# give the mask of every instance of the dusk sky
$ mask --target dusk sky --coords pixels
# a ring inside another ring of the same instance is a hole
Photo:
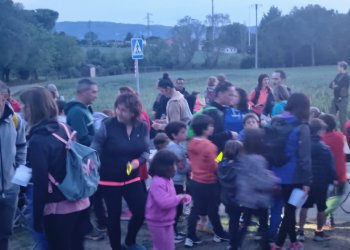
[[[201,21],[205,21],[205,16],[211,13],[211,0],[127,0],[100,0],[98,1],[92,0],[13,0],[23,4],[26,9],[48,8],[58,11],[60,16],[58,21],[108,21],[120,23],[146,24],[146,13],[148,12],[152,14],[151,18],[152,24],[159,24],[172,26],[176,24],[179,19],[188,15]],[[255,21],[255,10],[249,6],[255,3],[261,4],[259,11],[259,20],[264,12],[265,14],[272,5],[277,6],[285,14],[289,13],[294,6],[300,7],[310,4],[318,4],[327,8],[336,10],[341,13],[347,13],[350,7],[349,0],[293,0],[261,0],[257,1],[249,0],[244,1],[238,0],[214,0],[215,13],[220,13],[229,14],[231,21],[236,22],[245,23],[248,25],[254,25]]]

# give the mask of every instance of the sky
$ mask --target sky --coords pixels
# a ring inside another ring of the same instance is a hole
[[[146,17],[147,13],[151,13],[150,19],[152,24],[157,24],[173,26],[177,23],[177,21],[185,16],[189,16],[204,22],[206,15],[211,14],[211,6],[212,0],[98,0],[100,1],[92,0],[14,0],[12,1],[22,3],[26,9],[48,8],[59,12],[59,21],[108,21],[120,23],[143,24],[147,23]],[[263,13],[267,13],[271,6],[277,6],[282,12],[282,14],[288,14],[294,6],[301,7],[310,4],[318,4],[329,9],[333,9],[341,13],[348,13],[350,6],[350,0],[251,0],[214,0],[214,12],[219,13],[228,14],[232,22],[238,22],[253,26],[255,23],[255,9],[251,6],[256,3],[259,4],[258,19],[262,17]]]

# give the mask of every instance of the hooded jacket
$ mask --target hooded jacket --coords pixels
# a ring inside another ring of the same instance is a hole
[[[94,120],[92,115],[93,113],[90,107],[85,105],[80,102],[76,101],[68,102],[64,110],[67,117],[67,123],[71,128],[77,132],[77,138],[78,142],[86,146],[90,146],[93,138],[95,134],[94,124]]]
[[[225,130],[224,125],[225,114],[227,109],[227,107],[223,106],[217,102],[213,101],[210,106],[214,107],[216,109],[209,109],[204,111],[203,114],[210,116],[214,121],[214,129],[213,133],[209,138],[217,147],[220,152],[223,151],[226,141],[232,139],[232,135],[230,130]]]
[[[25,165],[26,161],[26,148],[25,127],[24,123],[17,115],[18,121],[17,129],[13,121],[13,117],[14,113],[12,109],[8,103],[5,103],[4,112],[3,116],[0,119],[0,195],[4,194],[14,186],[11,182],[13,176],[15,172],[15,168],[21,165]]]
[[[189,106],[186,100],[182,94],[178,91],[175,90],[174,94],[173,95],[169,100],[167,104],[166,111],[168,119],[169,122],[176,121],[181,121],[185,123],[189,123],[192,118],[192,114],[190,110]]]
[[[311,139],[309,126],[306,124],[302,124],[295,127],[291,132],[285,146],[285,150],[286,154],[289,158],[289,161],[284,165],[280,167],[272,167],[272,171],[276,174],[275,175],[281,179],[281,184],[297,184],[306,185],[310,186],[312,181],[311,154]],[[288,123],[294,123],[298,118],[289,112],[285,112],[277,116],[284,119]]]
[[[33,192],[33,210],[34,228],[40,229],[42,222],[45,204],[49,203],[58,202],[66,200],[65,196],[61,192],[55,185],[52,185],[52,193],[48,193],[48,187],[49,181],[48,177],[49,173],[53,176],[58,183],[62,182],[66,174],[66,145],[53,136],[52,133],[57,133],[61,138],[68,139],[63,127],[60,127],[58,122],[55,120],[50,120],[48,121],[44,121],[32,127],[29,134],[28,151],[28,166],[32,168]]]

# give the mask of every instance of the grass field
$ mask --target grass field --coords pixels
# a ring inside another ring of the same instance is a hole
[[[320,67],[285,68],[287,75],[287,83],[293,92],[302,92],[309,96],[313,105],[318,107],[323,111],[328,111],[332,95],[332,91],[328,87],[329,82],[334,78],[337,72],[335,66],[324,66]],[[205,90],[208,77],[212,75],[225,74],[229,80],[239,87],[243,88],[249,92],[256,86],[258,75],[262,73],[266,73],[270,75],[274,69],[256,69],[247,70],[233,69],[219,70],[200,70],[178,71],[169,71],[170,76],[174,81],[178,77],[183,77],[186,81],[186,88],[191,91],[196,90],[202,92]],[[136,88],[136,82],[133,74],[125,74],[116,76],[100,77],[93,79],[98,83],[99,89],[99,96],[93,106],[95,110],[99,110],[107,108],[112,108],[118,87],[126,85]],[[161,77],[161,72],[145,73],[140,74],[140,98],[145,108],[150,111],[158,91],[155,85],[157,79]],[[54,81],[61,93],[68,100],[73,99],[75,84],[79,79],[62,80]],[[47,83],[43,83],[45,86]]]

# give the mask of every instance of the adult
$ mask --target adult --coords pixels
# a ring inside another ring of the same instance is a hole
[[[231,108],[228,108],[225,114],[224,127],[225,129],[239,133],[243,128],[243,121],[245,114],[249,113],[248,103],[248,99],[246,91],[240,88],[235,88],[234,94],[230,104]]]
[[[346,121],[348,101],[350,78],[347,72],[347,68],[348,66],[347,62],[343,61],[342,61],[337,64],[337,65],[339,73],[336,75],[335,79],[331,82],[329,86],[333,91],[334,95],[333,99],[331,103],[330,113],[336,116],[339,112],[339,115],[340,126],[342,129]]]
[[[147,163],[143,163],[145,164],[140,165],[139,169],[140,177],[144,186],[145,190],[147,190],[145,181],[149,178],[148,177]],[[144,122],[147,126],[148,130],[149,133],[151,130],[151,126],[149,117],[145,109],[142,107],[140,116],[140,120]],[[119,88],[119,94],[132,94],[136,96],[138,96],[138,95],[132,88],[127,86],[124,86]]]
[[[167,104],[166,110],[167,122],[177,121],[181,121],[187,124],[192,118],[192,114],[190,110],[187,102],[183,95],[178,91],[176,90],[174,85],[169,76],[167,73],[163,73],[163,77],[158,83],[158,88],[161,94],[169,98],[170,98]]]
[[[142,107],[140,119],[147,125],[149,132],[151,128],[150,120],[148,114],[144,108]],[[139,95],[130,87],[126,86],[123,86],[119,88],[119,94],[133,94],[137,96]]]
[[[25,127],[22,121],[17,117],[17,124],[15,124],[13,117],[14,113],[10,105],[7,101],[8,93],[8,88],[6,84],[0,81],[0,173],[1,171],[0,185],[0,249],[8,250],[8,240],[12,233],[13,220],[17,206],[19,187],[11,182],[12,178],[14,175],[15,170],[14,166],[17,167],[26,163],[26,150]]]
[[[149,156],[149,138],[147,125],[139,120],[141,112],[141,103],[135,95],[129,94],[118,95],[114,105],[116,116],[104,120],[92,143],[92,147],[99,152],[101,160],[101,166],[100,173],[101,179],[99,185],[102,195],[106,204],[108,216],[107,228],[111,246],[113,250],[118,250],[122,249],[121,242],[121,232],[120,217],[121,213],[122,197],[126,200],[128,206],[132,213],[132,216],[129,222],[127,235],[125,241],[124,249],[146,249],[140,245],[136,244],[136,236],[143,223],[146,199],[146,193],[140,180],[139,173],[139,166],[147,161]]]
[[[86,146],[90,146],[95,133],[92,114],[93,114],[91,106],[94,101],[96,100],[98,92],[98,87],[96,83],[88,79],[82,79],[77,83],[76,88],[76,95],[74,100],[68,103],[65,108],[65,113],[67,117],[67,123],[77,132],[77,136],[78,142]]]
[[[272,73],[272,81],[273,87],[276,86],[282,85],[286,85],[286,73],[282,70],[278,70],[280,69],[276,70]]]
[[[167,97],[160,93],[159,93],[156,98],[155,102],[153,103],[152,110],[152,119],[158,120],[166,116],[166,110],[167,104],[170,98]],[[159,79],[156,84],[156,85],[158,89],[158,82],[161,80]]]
[[[91,106],[94,101],[96,100],[98,92],[98,87],[96,83],[88,79],[82,79],[77,83],[76,87],[76,91],[75,100],[68,103],[65,108],[65,111],[67,123],[73,130],[77,132],[77,141],[82,144],[86,146],[90,146],[92,142],[95,132],[94,124],[93,113]],[[90,198],[97,218],[97,226],[102,231],[106,230],[104,211],[101,198],[98,191]],[[86,238],[92,240],[99,240],[103,238],[103,234],[98,231],[93,227],[92,223],[88,221],[86,227],[87,233]]]
[[[48,186],[49,181],[48,177],[50,173],[59,183],[62,182],[66,174],[66,158],[67,150],[65,144],[52,135],[54,133],[67,140],[68,139],[64,128],[57,121],[58,112],[56,103],[47,89],[40,87],[34,87],[24,92],[20,98],[24,105],[24,115],[30,127],[28,146],[28,163],[32,170],[33,192],[33,210],[34,230],[40,232],[44,231],[49,245],[49,249],[56,250],[66,249],[69,250],[84,249],[83,243],[85,230],[84,226],[89,217],[89,209],[90,203],[88,197],[77,201],[69,201],[59,189],[54,184]]]
[[[312,178],[311,167],[311,146],[310,131],[307,123],[309,119],[310,109],[310,102],[307,96],[301,93],[293,93],[289,99],[284,113],[278,116],[279,119],[283,119],[285,123],[287,123],[294,127],[289,136],[285,146],[287,155],[290,156],[288,162],[282,166],[278,167],[271,167],[276,176],[280,178],[281,188],[284,210],[284,214],[277,237],[275,249],[282,249],[282,248],[288,235],[291,242],[290,249],[303,249],[302,243],[297,242],[295,227],[296,223],[296,207],[288,203],[290,197],[294,189],[297,188],[303,189],[306,194],[308,193]],[[271,220],[276,220],[276,216],[281,216],[282,209],[272,209],[271,214]]]
[[[185,85],[185,81],[182,77],[177,78],[177,79],[175,83],[175,87],[177,91],[178,91],[184,96],[188,103],[191,113],[195,112],[194,111],[194,109],[196,98],[187,91],[186,92]]]
[[[228,108],[232,103],[232,99],[234,98],[235,93],[235,88],[231,82],[225,81],[218,83],[215,89],[215,98],[211,104],[211,108],[206,108],[203,113],[211,117],[214,121],[214,132],[209,138],[218,148],[219,151],[222,152],[225,144],[228,140],[237,138],[237,133],[225,128],[224,124],[225,120],[225,115]]]
[[[260,116],[262,114],[266,115],[270,115],[271,113],[274,102],[274,98],[271,90],[269,86],[269,76],[266,74],[260,74],[258,78],[258,83],[256,88],[250,93],[249,98],[249,102],[250,110],[254,112],[258,115]]]
[[[208,79],[207,83],[207,87],[205,93],[204,92],[205,99],[205,103],[206,105],[210,105],[213,100],[214,100],[215,96],[215,88],[218,82],[217,78],[214,76],[210,76]]]
[[[59,92],[55,84],[52,83],[47,85],[47,89],[49,90],[51,94],[55,101],[56,99],[56,101],[59,100],[64,101],[64,97],[62,96],[60,96]]]

